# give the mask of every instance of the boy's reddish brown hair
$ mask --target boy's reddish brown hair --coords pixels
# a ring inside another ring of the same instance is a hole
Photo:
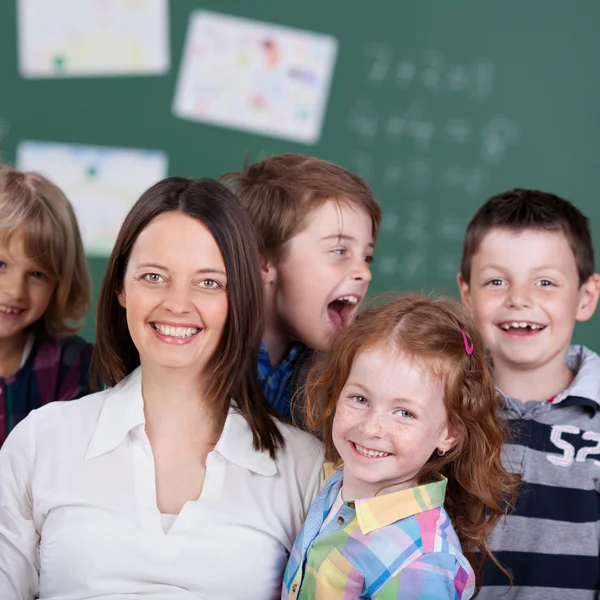
[[[262,257],[276,264],[284,257],[287,242],[305,227],[310,213],[331,199],[363,209],[371,218],[374,242],[377,237],[381,220],[381,211],[368,184],[357,175],[333,163],[317,158],[290,153],[270,157],[253,164],[248,164],[242,172],[233,172],[223,175],[220,180],[230,185],[250,215],[258,234]]]
[[[391,345],[401,351],[402,355],[443,382],[445,391],[444,398],[449,426],[456,432],[458,441],[443,457],[434,452],[417,476],[418,484],[428,483],[442,476],[448,479],[445,504],[465,554],[475,566],[479,588],[481,566],[487,555],[497,564],[488,546],[486,538],[516,500],[519,475],[508,473],[502,465],[501,452],[508,433],[506,423],[500,416],[500,398],[495,387],[482,339],[474,323],[457,301],[442,298],[433,299],[420,295],[393,295],[380,305],[366,309],[345,329],[338,334],[327,356],[310,371],[306,388],[307,423],[309,428],[323,435],[327,460],[338,461],[339,455],[332,440],[332,426],[337,403],[358,353],[378,347]],[[463,330],[473,346],[473,354],[467,354]]]

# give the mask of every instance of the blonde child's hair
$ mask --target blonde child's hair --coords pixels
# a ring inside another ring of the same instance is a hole
[[[62,336],[78,332],[83,325],[82,321],[89,311],[91,302],[91,282],[79,228],[73,208],[63,192],[44,176],[33,172],[22,172],[0,164],[0,231],[7,243],[18,230],[24,233],[24,249],[28,257],[37,263],[42,271],[57,284],[45,314],[36,325],[36,332],[44,336]]]

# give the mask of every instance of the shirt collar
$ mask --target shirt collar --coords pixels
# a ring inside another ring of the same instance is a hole
[[[246,420],[238,410],[236,405],[232,402],[221,436],[216,446],[215,450],[227,460],[232,463],[264,476],[269,476],[277,474],[277,466],[267,451],[258,451],[253,448],[253,437],[252,432]]]
[[[277,366],[273,366],[270,359],[266,345],[263,340],[261,342],[259,352],[259,361],[269,372],[272,371],[293,367],[306,347],[305,345],[299,342],[293,345],[286,356],[281,361]]]
[[[357,518],[361,531],[366,534],[389,525],[398,521],[425,511],[441,507],[444,502],[447,481],[444,477],[442,480],[412,488],[356,501],[356,508]]]
[[[120,445],[131,430],[140,425],[145,425],[144,405],[141,388],[141,369],[140,366],[113,388],[105,391],[106,397],[85,456],[86,459],[91,459],[112,451]],[[236,405],[232,402],[221,436],[215,448],[227,461],[262,475],[269,476],[277,473],[276,463],[270,458],[268,451],[257,451],[253,449],[253,438],[251,429],[243,416],[239,412]]]
[[[575,377],[569,387],[553,399],[552,404],[557,405],[561,403],[565,405],[580,404],[590,406],[597,412],[600,408],[600,357],[596,353],[581,345],[574,345],[569,348],[566,361],[570,370],[575,373]]]
[[[132,429],[139,425],[145,424],[145,418],[143,408],[143,400],[141,390],[141,371],[139,367],[115,386],[103,392],[106,397],[101,409],[100,414],[85,456],[86,459],[91,459],[112,451],[121,444],[123,440]]]

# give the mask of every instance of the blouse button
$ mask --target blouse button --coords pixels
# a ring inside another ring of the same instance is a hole
[[[337,521],[339,525],[343,525],[344,524],[344,520],[342,516],[338,517]]]
[[[293,584],[291,589],[292,593],[296,593],[296,592],[298,588],[298,584],[296,583]]]

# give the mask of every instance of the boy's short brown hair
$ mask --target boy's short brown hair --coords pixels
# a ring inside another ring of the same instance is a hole
[[[542,230],[562,232],[566,237],[573,252],[577,266],[580,286],[586,282],[595,271],[593,244],[588,219],[570,202],[556,195],[538,190],[515,188],[490,198],[476,213],[468,224],[463,244],[460,272],[465,282],[469,285],[471,272],[471,262],[483,239],[493,229],[505,229],[518,232],[526,230]]]
[[[64,194],[56,185],[40,174],[31,172],[23,172],[4,166],[0,162],[0,233],[8,241],[15,232],[24,228],[25,251],[30,259],[36,262],[49,277],[57,284],[45,314],[35,327],[41,335],[62,336],[79,331],[90,308],[91,296],[91,282],[79,228],[73,208]]]
[[[331,199],[357,206],[365,210],[372,220],[374,242],[377,237],[381,220],[381,211],[368,184],[357,175],[335,164],[318,158],[289,153],[274,156],[246,166],[242,172],[231,172],[222,176],[221,181],[229,183],[250,215],[258,234],[261,254],[266,259],[277,263],[283,258],[287,242],[305,226],[309,213]]]

